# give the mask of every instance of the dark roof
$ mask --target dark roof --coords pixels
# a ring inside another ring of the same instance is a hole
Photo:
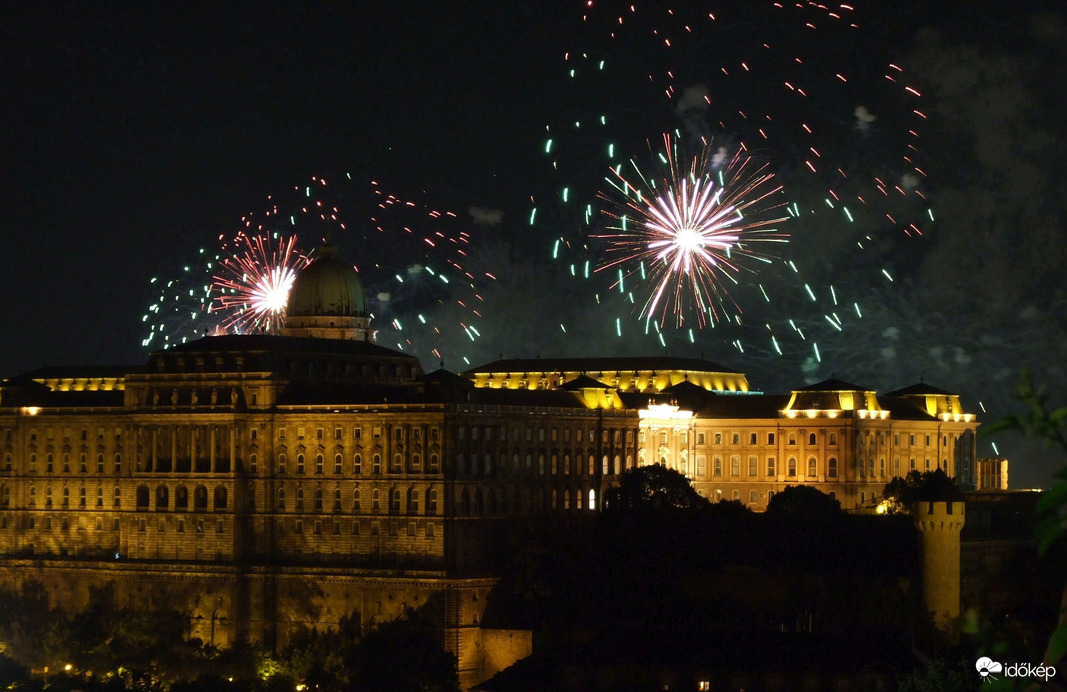
[[[47,379],[73,378],[77,379],[94,378],[123,378],[126,374],[144,372],[144,365],[82,365],[80,366],[47,366],[21,373],[9,379],[9,381],[21,381]]]
[[[887,393],[886,396],[898,396],[902,397],[906,396],[927,395],[950,396],[954,396],[954,394],[940,389],[922,382]]]
[[[600,381],[583,374],[575,378],[560,385],[559,389],[566,391],[575,391],[583,389],[610,389],[610,386]]]
[[[555,389],[538,389],[534,390],[517,389],[474,388],[469,391],[466,403],[488,405],[519,406],[557,408],[586,408],[579,396],[572,392]]]
[[[404,404],[433,403],[426,395],[424,389],[420,386],[358,383],[301,381],[288,384],[278,396],[277,405],[316,406],[349,405]]]
[[[930,414],[924,405],[920,405],[916,400],[912,398],[886,395],[878,398],[879,403],[882,407],[890,412],[890,418],[897,420],[933,420],[937,417]]]
[[[652,370],[657,371],[687,370],[692,371],[742,374],[741,372],[704,359],[663,356],[649,356],[645,357],[613,357],[506,359],[499,360],[467,370],[465,374],[504,372],[608,372]]]
[[[209,336],[155,353],[195,353],[259,351],[360,356],[365,357],[398,358],[417,360],[415,356],[389,349],[369,342],[352,340],[283,336],[259,334],[233,335]]]
[[[804,392],[830,392],[853,391],[871,392],[875,390],[870,388],[854,384],[835,378],[831,378],[806,387],[798,388],[793,391]]]

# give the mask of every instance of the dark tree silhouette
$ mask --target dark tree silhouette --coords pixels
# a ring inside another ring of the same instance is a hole
[[[654,464],[626,470],[621,476],[619,485],[608,490],[605,496],[605,510],[613,512],[688,511],[708,508],[711,502],[700,496],[683,474],[658,464]]]
[[[779,518],[814,519],[825,518],[831,519],[840,516],[842,513],[839,501],[811,486],[802,485],[788,487],[775,495],[768,504],[767,511],[768,516]]]

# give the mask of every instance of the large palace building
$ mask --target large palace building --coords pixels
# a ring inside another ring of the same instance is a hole
[[[90,588],[112,582],[127,599],[166,596],[189,607],[196,634],[219,645],[241,637],[281,644],[294,625],[328,625],[355,611],[365,626],[424,606],[440,613],[446,646],[458,655],[463,678],[471,683],[529,650],[528,633],[484,629],[479,624],[494,577],[486,562],[500,519],[597,512],[604,494],[627,468],[656,462],[678,470],[712,500],[737,500],[758,511],[788,485],[809,484],[834,495],[847,510],[871,509],[887,481],[910,470],[942,469],[964,486],[975,483],[975,415],[963,411],[958,396],[921,383],[885,394],[835,379],[779,395],[751,392],[745,374],[705,360],[669,357],[501,360],[464,373],[424,372],[416,358],[375,345],[363,289],[355,270],[327,250],[295,279],[283,335],[212,336],[153,354],[143,367],[45,367],[4,380],[0,388],[0,583],[13,587],[30,578],[45,583],[55,603],[75,608],[85,604]]]

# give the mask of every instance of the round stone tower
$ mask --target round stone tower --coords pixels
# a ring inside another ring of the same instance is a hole
[[[961,545],[960,534],[965,522],[965,504],[958,490],[954,493],[939,493],[940,497],[918,500],[913,507],[915,524],[920,534],[924,604],[932,615],[935,626],[955,640],[958,635],[958,620],[960,612],[960,567]]]
[[[290,291],[286,313],[286,324],[281,330],[281,335],[290,336],[367,341],[374,341],[374,333],[371,329],[365,292],[358,274],[353,267],[336,256],[333,246],[325,245],[319,249],[317,258],[297,274]]]

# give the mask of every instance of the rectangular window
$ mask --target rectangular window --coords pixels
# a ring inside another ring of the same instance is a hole
[[[322,440],[324,436],[324,432],[323,428],[317,428],[316,431],[316,439]]]
[[[698,477],[702,477],[706,476],[706,458],[702,455],[698,455],[696,458],[696,473]]]
[[[321,520],[316,520],[314,523],[314,533],[317,535],[322,533],[322,524]]]
[[[717,445],[721,445],[722,443],[722,432],[718,432],[714,434],[714,444]]]
[[[185,519],[180,517],[177,521],[176,530],[179,533],[185,533]]]
[[[732,435],[732,444],[735,445],[739,445],[740,443],[740,433],[736,432],[735,431]]]
[[[417,523],[414,521],[408,521],[408,527],[407,532],[409,537],[413,538],[417,536]]]
[[[713,477],[722,477],[722,457],[716,455],[713,459]]]
[[[736,455],[732,455],[730,461],[730,473],[732,477],[736,477],[740,476],[740,457]]]
[[[216,532],[222,534],[220,533],[224,533],[224,522],[221,518],[216,521]]]
[[[376,536],[380,535],[380,523],[377,521],[373,521],[371,524],[371,535]]]
[[[758,458],[755,456],[749,456],[748,461],[748,473],[749,477],[754,477],[758,476]]]
[[[435,537],[435,522],[428,522],[426,526],[426,538],[430,539]]]
[[[303,524],[302,520],[296,520],[294,524],[294,533],[302,534]]]
[[[925,444],[926,446],[930,446],[931,442],[931,438],[929,434],[925,435]]]
[[[775,444],[776,437],[774,432],[769,432],[767,438],[767,444],[771,445]]]
[[[749,503],[754,505],[757,501],[757,491],[755,490],[750,490],[749,497]]]
[[[705,433],[703,432],[698,432],[697,435],[697,439],[696,441],[697,445],[704,445],[705,443]]]
[[[360,535],[360,520],[353,520],[352,525],[352,535],[356,535],[356,536]]]
[[[282,440],[286,439],[286,429],[283,427],[278,429],[278,440]]]
[[[767,459],[767,476],[772,477],[776,475],[776,460],[774,456],[768,456]]]
[[[754,432],[753,432],[751,433],[750,434],[750,444],[754,445],[758,444],[758,433]]]

